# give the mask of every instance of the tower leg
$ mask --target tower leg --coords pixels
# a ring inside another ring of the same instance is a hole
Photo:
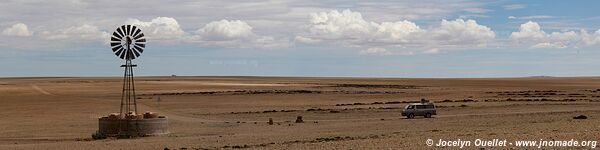
[[[121,121],[119,129],[120,134],[128,135],[130,136],[134,136],[130,130],[129,122],[137,119],[137,104],[136,100],[135,91],[133,71],[133,67],[137,66],[132,64],[131,60],[126,60],[125,65],[120,66],[125,68],[124,73],[122,93],[121,100],[120,117]]]

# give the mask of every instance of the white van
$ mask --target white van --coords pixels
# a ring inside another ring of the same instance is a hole
[[[408,118],[413,118],[416,116],[423,116],[426,118],[431,118],[432,115],[437,115],[435,105],[431,103],[427,102],[424,102],[420,103],[411,103],[407,105],[406,105],[401,114],[402,116],[406,116]]]

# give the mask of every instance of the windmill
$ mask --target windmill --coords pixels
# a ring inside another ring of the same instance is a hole
[[[146,40],[143,34],[140,29],[135,26],[131,25],[123,25],[115,30],[112,35],[110,44],[113,52],[120,58],[125,60],[125,64],[120,66],[125,69],[124,73],[123,84],[119,117],[126,118],[137,114],[137,104],[136,100],[134,78],[133,71],[133,67],[137,67],[138,65],[132,64],[132,60],[140,56],[143,51],[145,47]]]
[[[123,84],[121,98],[120,109],[120,113],[112,113],[108,116],[102,117],[99,118],[99,130],[96,134],[108,136],[124,136],[129,137],[136,136],[163,135],[169,133],[168,128],[168,120],[166,116],[159,116],[157,113],[147,112],[143,114],[138,114],[137,103],[135,88],[133,68],[138,66],[132,63],[132,60],[138,58],[143,52],[146,45],[146,40],[140,28],[133,25],[122,25],[116,29],[113,33],[110,40],[110,45],[112,50],[116,56],[126,61],[125,64],[120,66],[124,68]]]

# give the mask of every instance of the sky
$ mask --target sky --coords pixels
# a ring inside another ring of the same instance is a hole
[[[385,1],[315,0],[255,0],[203,1],[181,0],[142,0],[120,1],[96,0],[1,0],[0,5],[0,77],[36,76],[121,76],[123,60],[114,55],[108,42],[117,27],[128,24],[140,27],[148,40],[143,54],[132,62],[139,65],[135,70],[136,75],[149,76],[176,75],[199,76],[307,76],[433,78],[488,77],[565,76],[600,76],[600,1],[590,0],[573,1],[543,0],[518,1],[514,0],[482,1],[458,0],[433,1],[425,0],[406,1],[396,0]]]

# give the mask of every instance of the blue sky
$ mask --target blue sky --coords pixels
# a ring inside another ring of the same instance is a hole
[[[600,76],[600,21],[600,11],[595,7],[600,6],[599,1],[462,1],[347,1],[343,0],[327,1],[131,1],[124,2],[106,1],[39,1],[35,0],[13,1],[8,0],[0,5],[0,76],[120,76],[122,60],[113,55],[107,43],[114,29],[123,24],[132,24],[140,27],[147,36],[148,45],[141,57],[133,61],[140,66],[135,70],[137,75],[203,75],[302,76],[402,77],[498,77],[549,76]]]

